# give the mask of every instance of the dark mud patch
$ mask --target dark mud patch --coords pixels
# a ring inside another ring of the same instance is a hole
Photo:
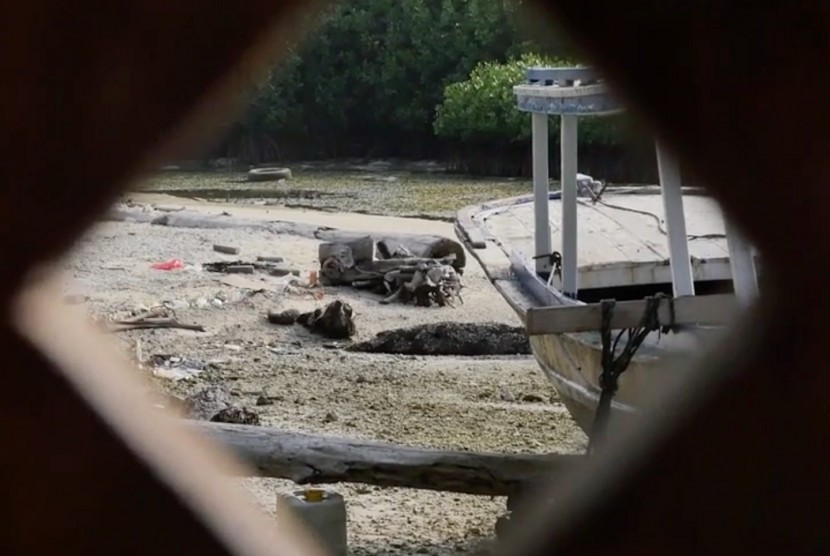
[[[347,350],[369,353],[402,354],[407,355],[462,356],[526,355],[531,353],[529,342],[524,328],[498,323],[474,323],[440,322],[380,332],[373,339],[351,345]]]

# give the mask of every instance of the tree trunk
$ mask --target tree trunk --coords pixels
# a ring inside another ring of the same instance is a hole
[[[558,454],[543,455],[497,454],[434,450],[359,440],[304,434],[263,427],[200,422],[190,422],[188,426],[222,444],[251,466],[258,476],[289,479],[299,484],[322,484],[342,482],[363,483],[386,487],[401,487],[495,496],[504,496],[516,491],[521,484],[556,478],[579,463],[583,456]]]

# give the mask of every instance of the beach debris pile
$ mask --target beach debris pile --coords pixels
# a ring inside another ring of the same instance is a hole
[[[346,241],[320,243],[318,255],[321,281],[325,285],[337,286],[344,285],[375,292],[384,296],[380,302],[386,304],[395,302],[426,307],[436,305],[441,307],[452,306],[457,302],[463,303],[461,277],[464,265],[463,248],[455,242],[444,238],[428,238],[419,240],[390,238],[377,239],[370,236],[366,236]]]

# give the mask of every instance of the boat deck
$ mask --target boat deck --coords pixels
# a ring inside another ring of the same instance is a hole
[[[605,192],[600,203],[592,203],[591,198],[580,198],[577,211],[579,283],[580,290],[635,285],[671,283],[667,237],[665,233],[663,204],[658,188],[640,188]],[[722,212],[716,202],[708,196],[684,193],[684,209],[695,281],[730,280],[731,276]],[[527,200],[502,203],[472,215],[474,221],[487,239],[495,241],[507,252],[519,252],[523,258],[530,259],[534,254],[534,218],[532,201]],[[551,199],[549,205],[553,251],[561,251],[561,202],[557,199]],[[558,278],[553,276],[551,286],[559,288]]]

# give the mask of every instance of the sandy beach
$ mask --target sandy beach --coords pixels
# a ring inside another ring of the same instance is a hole
[[[266,322],[268,310],[296,309],[305,312],[339,298],[355,308],[356,340],[365,340],[382,331],[435,322],[456,322],[521,324],[470,256],[463,277],[464,304],[451,308],[380,305],[378,296],[345,288],[306,288],[281,278],[255,276],[235,281],[200,268],[205,263],[278,255],[303,278],[317,267],[317,239],[250,228],[209,229],[172,227],[132,222],[103,222],[88,232],[65,262],[64,292],[82,298],[89,314],[107,318],[161,305],[175,312],[176,319],[205,326],[205,333],[183,330],[137,330],[118,333],[112,337],[131,358],[138,347],[149,394],[161,401],[166,394],[185,397],[207,387],[226,388],[236,403],[257,413],[262,425],[289,430],[448,449],[536,453],[581,451],[586,442],[530,355],[471,357],[357,353],[323,347],[328,342],[298,325],[280,327]],[[486,550],[496,519],[505,512],[505,499],[405,489],[386,489],[364,485],[339,484],[330,486],[345,496],[348,509],[350,546],[354,555],[451,554]],[[437,234],[455,239],[451,223],[443,221],[277,207],[226,204],[147,193],[129,194],[133,204],[262,220],[278,220],[356,231]],[[273,513],[276,493],[293,487],[288,481],[256,478],[235,481],[267,512]],[[184,378],[157,368],[165,361],[186,361],[193,371]],[[180,259],[185,267],[168,271],[152,269],[154,263]],[[239,255],[224,255],[213,250],[214,243],[239,247]]]

